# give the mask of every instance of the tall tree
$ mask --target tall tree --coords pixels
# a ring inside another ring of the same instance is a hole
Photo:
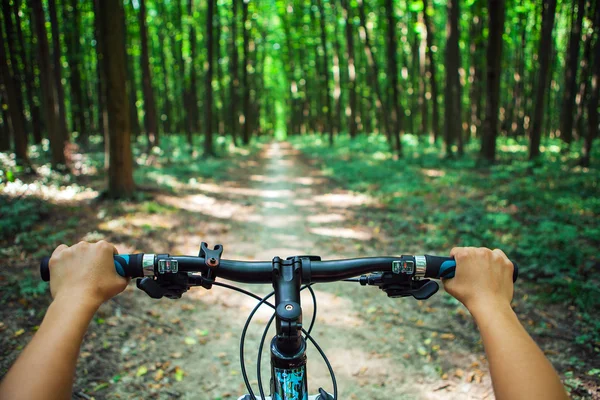
[[[8,112],[13,133],[16,161],[18,165],[29,167],[30,163],[27,153],[27,138],[24,124],[23,109],[17,94],[17,88],[15,84],[19,80],[15,78],[14,67],[11,71],[10,62],[5,46],[5,39],[2,27],[0,27],[0,76],[5,88],[8,106]],[[10,18],[10,13],[7,17]]]
[[[67,129],[66,118],[65,96],[62,81],[62,72],[61,52],[60,39],[56,6],[56,0],[48,0],[48,8],[51,26],[52,42],[53,70],[55,83],[54,84],[56,92],[56,102],[58,109],[58,126],[59,134],[63,141],[67,142],[69,139],[69,133]]]
[[[349,133],[351,137],[355,137],[357,134],[357,100],[356,85],[357,75],[355,62],[354,47],[353,21],[352,10],[349,0],[341,0],[341,3],[344,15],[345,23],[346,49],[346,57],[348,64],[348,90],[349,100],[347,112]]]
[[[361,26],[360,35],[364,43],[364,48],[367,59],[368,67],[367,72],[371,84],[376,94],[376,108],[380,113],[382,119],[386,137],[392,146],[391,133],[393,129],[390,125],[388,117],[388,110],[387,105],[383,97],[378,78],[379,74],[378,66],[373,56],[373,53],[366,22],[366,14],[363,0],[358,0],[360,25]]]
[[[140,9],[139,12],[141,47],[141,53],[140,62],[142,69],[142,85],[144,101],[144,123],[150,146],[155,146],[159,145],[159,134],[155,101],[152,86],[152,78],[150,68],[148,44],[148,35],[146,23],[146,11],[145,0],[139,0]]]
[[[197,111],[198,107],[197,92],[197,75],[195,66],[197,41],[194,20],[193,0],[188,0],[189,28],[189,37],[190,53],[188,69],[188,83],[186,98],[187,99],[185,109],[186,109],[187,131],[188,142],[191,146],[193,143],[193,138],[192,134],[199,129]]]
[[[588,104],[588,125],[584,143],[581,164],[586,167],[589,167],[591,158],[593,140],[599,136],[599,126],[598,109],[600,94],[600,5],[596,4],[594,8],[593,25],[593,29],[595,37],[592,60],[590,62],[592,66],[591,70],[590,93]]]
[[[242,11],[243,51],[244,64],[242,81],[243,89],[243,115],[241,119],[242,125],[242,134],[243,144],[247,145],[250,141],[250,126],[249,122],[250,114],[250,90],[248,77],[250,64],[250,58],[249,53],[250,49],[249,26],[250,22],[248,19],[248,6],[249,0],[243,0]]]
[[[130,111],[128,106],[125,47],[125,35],[123,23],[123,4],[121,0],[103,0],[99,18],[100,35],[104,38],[105,47],[112,50],[105,53],[103,59],[106,75],[106,93],[109,130],[109,144],[108,195],[113,198],[127,198],[133,195],[135,188],[133,178],[133,162],[131,150],[129,121]]]
[[[396,21],[393,2],[392,0],[385,0],[385,10],[387,21],[387,52],[388,68],[387,73],[391,82],[390,83],[389,95],[391,100],[390,115],[390,119],[391,135],[395,142],[396,153],[400,158],[402,155],[402,147],[400,133],[402,129],[401,123],[402,113],[402,109],[399,98],[398,71],[397,60],[396,56],[398,49],[396,38]]]
[[[504,32],[505,14],[505,0],[488,0],[489,29],[489,33],[487,53],[487,89],[486,114],[481,142],[481,156],[489,162],[495,161],[496,145],[496,140],[498,133],[498,122],[500,91],[501,65],[503,48],[502,37]]]
[[[432,115],[432,127],[434,134],[434,139],[436,142],[440,134],[439,119],[439,112],[438,93],[436,73],[437,69],[433,51],[432,52],[434,34],[431,20],[430,19],[428,11],[429,9],[428,0],[423,0],[423,19],[426,30],[426,34],[428,65],[428,70],[427,74],[431,87]]]
[[[79,133],[79,138],[87,137],[88,131],[84,112],[85,108],[83,97],[81,69],[80,68],[82,56],[81,42],[81,21],[79,9],[79,0],[71,0],[70,5],[70,12],[67,12],[68,7],[64,6],[64,21],[70,20],[71,25],[67,35],[67,56],[70,73],[69,84],[70,82],[71,105],[73,125],[73,130]]]
[[[460,89],[459,70],[460,63],[458,42],[459,42],[458,20],[459,20],[459,0],[447,0],[448,20],[446,26],[446,41],[445,64],[446,73],[444,122],[445,124],[445,139],[446,151],[448,155],[452,155],[452,146],[457,140],[459,155],[462,151],[462,118]]]
[[[565,142],[570,144],[573,138],[573,132],[574,110],[577,82],[577,72],[579,61],[579,50],[581,39],[583,17],[585,13],[585,0],[578,0],[572,2],[572,23],[566,58],[564,89],[561,109],[560,127],[561,137]]]
[[[239,97],[238,95],[239,85],[239,67],[237,33],[237,1],[233,1],[232,8],[231,33],[231,54],[230,71],[231,75],[230,92],[230,110],[232,122],[231,123],[231,132],[233,141],[237,146],[237,137],[239,121],[238,108],[237,106]]]
[[[543,121],[544,108],[548,77],[550,52],[548,50],[551,45],[556,6],[556,0],[545,0],[542,9],[542,30],[539,44],[538,59],[539,70],[535,94],[535,105],[530,134],[530,140],[529,159],[534,159],[538,157],[540,153],[541,130]]]
[[[216,0],[208,0],[206,27],[206,31],[207,39],[206,43],[207,53],[207,67],[205,81],[205,101],[204,105],[205,111],[205,130],[204,153],[206,155],[214,155],[213,138],[213,126],[212,122],[213,108],[213,92],[212,88],[213,72],[213,25],[214,11]]]
[[[23,65],[23,69],[25,80],[25,90],[31,116],[31,128],[33,135],[34,143],[40,144],[42,139],[42,123],[39,106],[34,96],[34,92],[35,88],[33,71],[34,59],[31,55],[26,52],[26,44],[22,30],[20,11],[21,0],[13,0],[13,13],[15,21],[17,40],[19,44],[18,49]]]
[[[51,150],[51,159],[53,167],[60,167],[66,165],[65,148],[65,138],[61,135],[59,123],[59,106],[57,101],[57,97],[53,69],[53,64],[50,58],[49,46],[47,38],[45,23],[44,11],[40,0],[30,0],[34,29],[37,41],[40,79],[40,83],[42,91],[42,102]]]

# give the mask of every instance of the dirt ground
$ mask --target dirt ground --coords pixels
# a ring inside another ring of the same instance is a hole
[[[77,211],[82,217],[81,239],[105,237],[116,244],[121,253],[137,252],[197,255],[201,241],[224,246],[224,259],[269,260],[276,256],[315,254],[328,259],[424,252],[428,249],[404,249],[395,244],[393,234],[369,227],[365,206],[377,210],[379,206],[375,199],[336,188],[287,143],[271,143],[259,155],[247,158],[232,171],[231,179],[223,182],[190,182],[176,184],[176,194],[161,192],[154,194],[154,201],[165,208],[151,214],[126,205],[117,214],[103,213],[102,206],[87,200],[79,203]],[[126,291],[100,309],[83,344],[73,395],[74,399],[234,399],[247,392],[240,372],[239,343],[242,326],[257,300],[220,287],[209,290],[194,287],[179,300],[153,300],[137,289],[133,282]],[[376,288],[360,286],[356,283],[314,284],[318,302],[317,320],[313,334],[331,362],[337,379],[340,399],[494,399],[490,378],[478,332],[466,310],[442,290],[431,299],[421,302],[411,298],[390,299]],[[43,314],[38,305],[22,305],[16,300],[8,303],[0,314],[2,373],[7,368],[33,334]],[[247,336],[245,356],[250,381],[257,392],[256,365],[258,344],[272,311],[266,307],[257,313]],[[320,386],[332,392],[332,384],[326,367],[315,348],[308,346],[309,390],[315,394]],[[542,346],[562,374],[568,369],[568,362],[559,355],[565,344],[558,338],[540,338]],[[268,350],[266,345],[263,354],[262,377],[267,392],[269,375]],[[302,304],[306,322],[314,311],[310,296],[304,292]],[[243,286],[263,296],[270,291],[269,286]],[[594,386],[584,397],[593,398],[598,392]],[[517,303],[527,295],[517,290],[515,297]],[[22,261],[10,267],[23,268]]]

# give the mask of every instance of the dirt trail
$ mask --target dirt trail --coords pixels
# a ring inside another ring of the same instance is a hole
[[[163,226],[159,239],[148,239],[144,245],[175,254],[196,254],[201,241],[224,244],[224,258],[243,259],[267,259],[303,254],[316,254],[328,259],[382,254],[378,243],[383,234],[355,224],[354,214],[371,199],[335,188],[286,143],[271,143],[257,156],[248,160],[233,174],[240,179],[217,184],[199,183],[187,185],[176,195],[160,195],[156,201],[174,208],[176,212],[168,216],[141,217],[148,223]],[[447,294],[441,293],[424,304],[413,299],[389,299],[380,290],[351,283],[315,284],[318,302],[318,315],[313,334],[331,361],[337,378],[340,399],[493,399],[489,377],[480,352],[473,354],[470,348],[478,338],[468,318],[461,314],[455,316],[456,304],[448,304]],[[210,291],[194,288],[179,300],[152,300],[131,285],[125,293],[101,311],[108,324],[120,327],[99,331],[108,341],[121,343],[106,349],[107,359],[116,360],[120,378],[103,393],[108,398],[130,398],[235,399],[246,392],[239,366],[239,337],[247,315],[257,302],[252,298],[218,287]],[[256,355],[262,331],[272,312],[266,307],[257,314],[248,334],[245,353],[250,380],[257,392]],[[314,348],[308,347],[309,390],[314,394],[320,385],[331,392],[331,382],[325,365]],[[82,368],[103,363],[102,356],[94,354],[91,340],[83,350]],[[269,359],[267,345],[263,353],[263,381],[268,392]],[[302,299],[305,320],[313,314],[312,302],[305,292]],[[259,294],[269,293],[269,286],[246,286]],[[453,336],[449,331],[463,329],[466,334]],[[130,250],[123,244],[121,251]]]

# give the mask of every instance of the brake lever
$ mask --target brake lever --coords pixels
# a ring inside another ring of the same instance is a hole
[[[382,273],[376,273],[368,275],[362,275],[359,279],[360,284],[364,286],[369,285],[377,286],[391,298],[412,296],[416,299],[421,300],[427,299],[433,295],[438,291],[439,286],[436,282],[429,279],[415,279],[409,276],[387,272]]]
[[[157,299],[164,297],[172,299],[178,299],[190,288],[188,273],[177,273],[172,275],[162,275],[156,278],[147,277],[136,280],[136,285],[138,289],[142,290],[152,298]]]

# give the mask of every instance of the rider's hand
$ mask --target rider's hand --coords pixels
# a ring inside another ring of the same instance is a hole
[[[457,247],[452,249],[450,255],[454,257],[456,262],[456,270],[454,278],[443,280],[445,290],[465,305],[472,314],[475,309],[510,305],[513,295],[513,264],[500,249],[492,250],[485,248]]]
[[[113,256],[118,253],[114,246],[104,241],[93,243],[82,242],[70,247],[62,244],[55,249],[49,262],[51,280],[50,285],[51,293],[53,298],[69,298],[77,302],[83,302],[97,308],[104,302],[123,291],[127,285],[128,280],[118,275],[115,270]]]

